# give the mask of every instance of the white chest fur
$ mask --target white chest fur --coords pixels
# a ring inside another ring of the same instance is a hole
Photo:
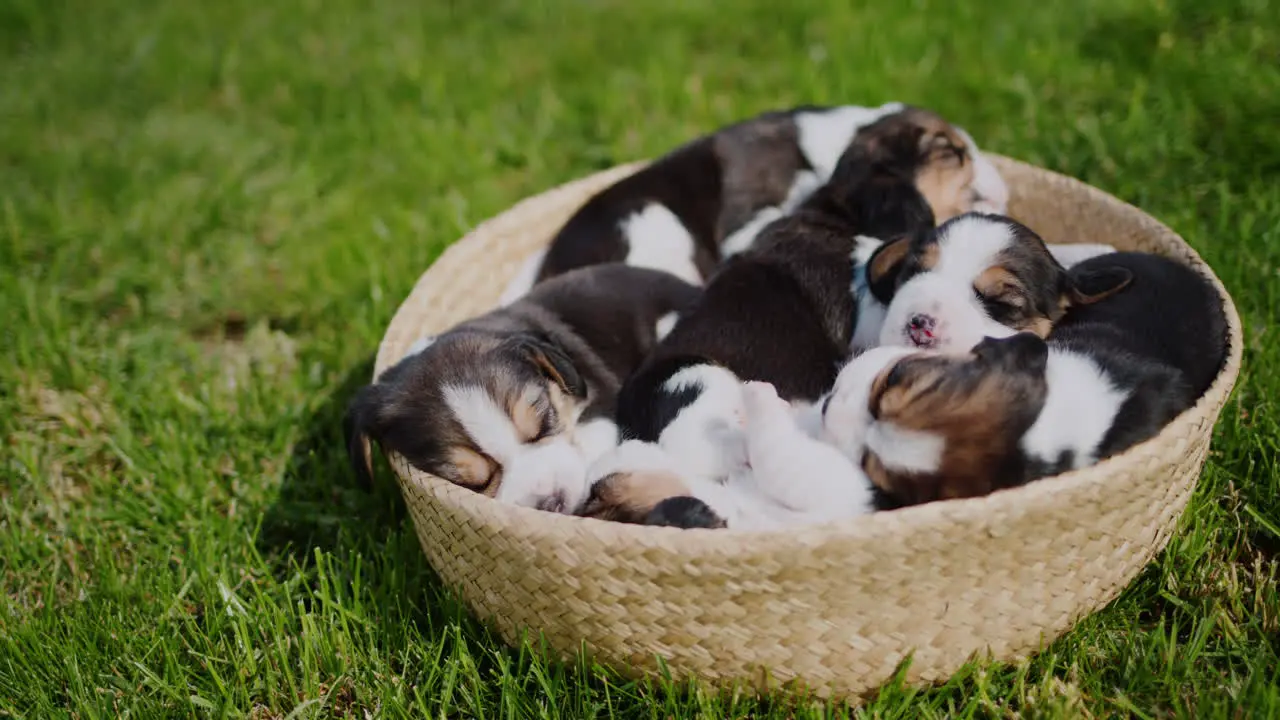
[[[1052,463],[1069,451],[1073,457],[1072,470],[1094,463],[1099,445],[1111,427],[1128,394],[1115,386],[1109,378],[1091,358],[1076,353],[1054,349],[1049,352],[1046,374],[1048,393],[1043,409],[1035,422],[1021,440],[1022,448],[1028,457]]]

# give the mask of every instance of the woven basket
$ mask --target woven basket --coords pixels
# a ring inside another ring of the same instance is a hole
[[[1230,351],[1225,368],[1205,396],[1155,438],[1091,468],[980,498],[929,504],[850,521],[781,532],[651,528],[569,517],[504,505],[413,469],[399,456],[390,456],[426,555],[442,579],[511,644],[520,643],[523,631],[542,632],[549,646],[567,660],[585,647],[596,661],[629,676],[665,673],[707,686],[746,685],[760,690],[784,688],[851,700],[881,685],[912,654],[907,683],[943,681],[976,654],[1007,660],[1027,656],[1115,597],[1166,543],[1191,493],[1206,457],[1214,424],[1239,372],[1242,346],[1239,317],[1224,288],[1195,252],[1167,227],[1129,205],[1075,180],[1009,159],[994,157],[1012,190],[1010,213],[1052,242],[1106,242],[1123,249],[1159,252],[1184,260],[1212,279],[1224,299],[1230,330]],[[528,199],[478,227],[454,245],[424,274],[392,320],[377,354],[375,375],[400,359],[415,340],[494,307],[507,281],[588,196],[643,166],[639,162],[596,174]]]

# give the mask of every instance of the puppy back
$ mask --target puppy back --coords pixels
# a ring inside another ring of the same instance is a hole
[[[1118,266],[1132,272],[1133,280],[1124,289],[1096,303],[1071,308],[1049,336],[1053,344],[1075,348],[1086,353],[1099,351],[1098,344],[1103,343],[1142,359],[1168,365],[1182,372],[1195,397],[1199,397],[1213,383],[1227,356],[1228,329],[1221,297],[1211,282],[1189,266],[1172,259],[1150,253],[1118,252],[1090,258],[1071,268],[1072,275]]]

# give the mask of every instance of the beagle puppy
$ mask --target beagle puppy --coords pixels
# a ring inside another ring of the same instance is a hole
[[[853,141],[869,136],[897,136],[907,127],[928,129],[922,141],[927,151],[912,156],[911,176],[940,221],[969,210],[1005,212],[1009,191],[998,172],[963,129],[926,110],[894,102],[871,108],[851,105],[831,107],[807,106],[768,112],[728,126],[678,148],[593,196],[565,223],[545,251],[535,254],[503,295],[504,303],[514,300],[535,283],[577,267],[612,261],[661,269],[694,284],[702,284],[723,259],[749,249],[766,225],[794,211],[830,178]]]
[[[1159,255],[1125,252],[1090,259],[1074,267],[1081,290],[1102,297],[1097,302],[1070,308],[1045,340],[1030,332],[981,340],[967,353],[941,353],[901,347],[874,363],[843,372],[823,409],[826,425],[857,439],[851,450],[862,447],[861,468],[878,487],[903,504],[975,496],[1091,465],[1154,436],[1172,419],[1193,405],[1212,383],[1226,358],[1227,326],[1219,294],[1207,280],[1186,265]]]
[[[1106,294],[1092,295],[1082,290],[1072,273],[1034,231],[1009,217],[967,212],[940,225],[888,243],[878,253],[878,262],[894,266],[892,288],[883,284],[873,289],[887,305],[877,343],[881,345],[903,345],[932,349],[969,348],[985,337],[1006,337],[1017,332],[1031,332],[1043,338],[1070,308],[1094,303]],[[1077,251],[1077,258],[1087,253]]]
[[[768,383],[747,383],[741,386],[743,416],[735,429],[741,440],[741,461],[728,468],[724,477],[710,478],[692,472],[666,444],[628,440],[595,464],[587,474],[593,479],[588,497],[580,512],[583,516],[628,523],[694,528],[724,528],[754,530],[772,530],[857,517],[877,510],[877,491],[860,469],[838,449],[805,431],[792,408]],[[715,438],[702,438],[707,444],[715,446]]]
[[[519,301],[464,322],[438,336],[418,343],[413,352],[357,393],[348,408],[345,425],[349,455],[355,472],[367,483],[371,475],[370,439],[397,453],[420,470],[504,502],[558,512],[573,512],[586,494],[586,466],[618,443],[613,417],[618,388],[680,314],[699,296],[699,289],[667,273],[613,263],[575,270],[542,284]]]
[[[897,261],[881,262],[882,245],[877,238],[909,235],[934,226],[933,210],[916,183],[921,164],[962,166],[957,151],[936,141],[945,128],[938,123],[910,124],[895,118],[880,121],[895,131],[874,127],[860,133],[835,170],[831,179],[795,212],[766,226],[752,249],[731,258],[715,273],[701,296],[620,390],[617,419],[625,437],[654,443],[680,415],[725,419],[732,414],[736,391],[712,392],[714,386],[736,387],[738,381],[768,382],[787,401],[814,401],[830,387],[849,354],[860,324],[876,321],[884,309],[878,297],[890,292]],[[923,164],[920,157],[939,153],[950,157]]]

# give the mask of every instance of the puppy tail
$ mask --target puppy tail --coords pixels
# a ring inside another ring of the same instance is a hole
[[[371,489],[373,480],[373,463],[370,431],[374,428],[377,410],[381,403],[381,393],[377,385],[368,385],[358,391],[349,403],[343,422],[344,437],[348,453],[349,462],[359,485],[366,490]]]

